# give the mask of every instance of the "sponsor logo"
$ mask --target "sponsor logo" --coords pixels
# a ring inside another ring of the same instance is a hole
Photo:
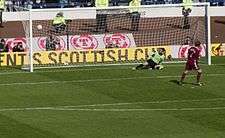
[[[128,48],[132,45],[131,44],[130,38],[125,34],[118,33],[114,34],[107,34],[105,35],[103,40],[105,45],[107,46],[111,45],[115,45],[120,48]]]
[[[224,56],[225,54],[225,44],[219,43],[221,44],[213,44],[212,47],[211,52],[212,50],[212,55],[215,56]]]
[[[130,60],[134,61],[142,61],[146,59],[146,55],[148,54],[150,49],[147,47],[144,47],[140,48],[118,48],[114,49],[88,50],[68,51],[48,51],[34,52],[32,58],[33,58],[33,62],[35,65],[56,64],[64,64],[62,65],[81,63],[109,63],[113,62],[113,63],[122,61],[127,62]],[[22,65],[28,64],[28,58],[29,54],[25,52],[21,52],[19,53],[0,53],[0,56],[2,60],[0,62],[0,66]]]
[[[55,41],[56,50],[64,50],[66,48],[66,44],[63,38],[62,38],[58,36],[57,35],[53,41]],[[46,50],[46,43],[47,37],[39,37],[38,40],[38,47],[42,50]]]
[[[187,45],[183,45],[181,46],[180,47],[178,53],[178,58],[187,58],[188,52],[188,50],[193,46]],[[201,53],[200,52],[201,56],[205,56],[206,54],[206,49],[205,45],[201,45],[200,49]]]
[[[70,42],[72,46],[76,49],[96,49],[98,46],[98,42],[97,40],[94,36],[86,34],[84,35],[76,35],[71,37]]]
[[[7,38],[6,43],[9,47],[9,51],[12,51],[13,47],[15,47],[18,43],[22,43],[23,48],[26,49],[27,48],[26,43],[26,39],[24,38],[11,38],[13,39],[8,39]]]

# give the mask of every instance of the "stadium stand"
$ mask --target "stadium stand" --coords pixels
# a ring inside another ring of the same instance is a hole
[[[14,8],[14,6],[23,6],[23,7],[36,9],[41,8],[59,8],[78,7],[93,7],[94,5],[94,0],[6,0],[7,10],[8,11],[15,11]],[[177,4],[182,2],[182,0],[142,0],[142,5],[162,4]],[[206,0],[211,3],[209,4],[212,6],[224,6],[225,0]],[[115,2],[115,1],[119,4],[117,5],[127,5],[129,0],[110,0],[110,5],[113,6]],[[205,2],[205,0],[193,0],[196,2]]]

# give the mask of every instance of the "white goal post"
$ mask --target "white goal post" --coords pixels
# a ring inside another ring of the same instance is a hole
[[[143,5],[140,7],[134,7],[133,8],[127,6],[111,7],[98,9],[94,7],[90,8],[76,8],[54,9],[29,9],[29,27],[24,27],[29,30],[29,39],[28,43],[29,51],[29,59],[27,64],[31,73],[35,68],[55,68],[81,66],[111,65],[136,64],[142,62],[147,59],[148,53],[159,48],[166,50],[166,62],[174,62],[178,63],[184,61],[187,53],[187,49],[192,45],[195,40],[200,40],[202,44],[202,53],[205,58],[202,58],[202,62],[211,65],[210,29],[209,3],[194,3],[192,10],[188,17],[188,23],[190,27],[185,28],[184,18],[182,14],[182,4],[148,5]],[[62,30],[58,31],[52,26],[52,21],[58,12],[63,13],[67,23],[66,27]],[[137,11],[133,15],[132,11]],[[50,49],[48,43],[50,43]]]

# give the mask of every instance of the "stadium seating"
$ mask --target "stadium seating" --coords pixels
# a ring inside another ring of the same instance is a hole
[[[31,8],[31,7],[35,9],[40,8],[58,8],[77,7],[90,7],[94,6],[94,0],[59,0],[56,2],[57,0],[53,1],[49,0],[6,0],[7,10],[8,11],[14,11],[13,8],[15,5],[24,7]],[[181,0],[142,0],[142,4],[144,5],[161,4],[175,4],[180,3],[183,1]],[[211,6],[224,6],[225,0],[207,0],[209,1]],[[118,6],[119,5],[126,5],[128,4],[128,0],[119,0]],[[195,0],[195,2],[205,2],[202,0]],[[110,5],[113,5],[113,1],[115,0],[110,0]]]

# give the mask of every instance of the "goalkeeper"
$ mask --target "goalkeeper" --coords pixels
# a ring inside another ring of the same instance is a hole
[[[132,68],[135,69],[156,69],[160,70],[163,69],[162,61],[163,62],[165,58],[165,49],[159,48],[160,49],[156,49],[158,50],[156,51],[151,52],[149,58],[145,63],[141,64],[136,67]]]

